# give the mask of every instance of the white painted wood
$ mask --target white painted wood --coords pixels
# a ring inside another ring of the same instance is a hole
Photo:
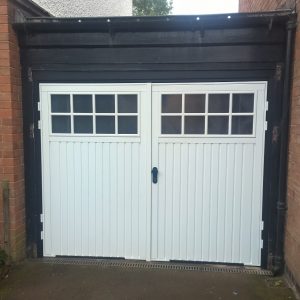
[[[44,256],[85,256],[122,257],[138,259],[149,259],[148,247],[150,236],[149,230],[150,214],[149,208],[151,197],[151,113],[151,101],[149,101],[149,88],[146,84],[106,85],[40,84],[41,109],[42,163],[44,231]],[[139,95],[140,134],[136,136],[111,136],[55,135],[51,134],[50,97],[52,93],[91,93],[134,93]]]
[[[252,82],[248,83],[171,84],[154,84],[152,88],[153,92],[152,124],[153,128],[152,149],[152,166],[159,167],[158,184],[152,186],[153,229],[152,234],[152,260],[176,260],[199,261],[230,263],[242,263],[246,265],[259,266],[261,257],[260,238],[261,240],[262,199],[263,165],[265,133],[264,129],[266,97],[266,82]],[[254,126],[254,131],[252,135],[246,136],[210,136],[160,135],[161,117],[161,94],[192,93],[199,93],[226,92],[255,93]]]
[[[249,83],[133,84],[40,84],[41,114],[44,250],[44,255],[119,257],[131,259],[204,261],[228,263],[240,263],[256,266],[260,265],[262,205],[262,195],[264,143],[264,128],[266,105],[266,82],[250,82]],[[222,136],[205,134],[200,136],[186,135],[161,135],[160,99],[162,93],[200,93],[206,93],[255,93],[254,132],[249,136]],[[139,93],[139,133],[135,135],[95,135],[51,134],[50,97],[54,93],[92,93]],[[159,170],[158,184],[151,184],[151,169],[156,166]]]

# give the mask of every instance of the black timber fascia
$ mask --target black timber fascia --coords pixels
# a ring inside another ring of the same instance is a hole
[[[206,15],[172,16],[144,17],[128,17],[74,18],[33,17],[27,18],[24,20],[17,20],[13,23],[16,30],[30,32],[127,32],[163,31],[194,30],[198,30],[202,31],[206,29],[214,28],[219,29],[253,27],[265,26],[270,29],[270,25],[275,26],[279,24],[285,24],[292,17],[296,15],[294,11],[288,10],[282,11],[259,13],[238,13],[228,14]]]

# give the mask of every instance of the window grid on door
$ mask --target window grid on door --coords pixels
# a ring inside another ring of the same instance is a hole
[[[52,135],[72,135],[77,136],[81,135],[94,136],[111,136],[122,135],[137,136],[139,133],[139,94],[133,93],[76,93],[63,93],[59,94],[50,94],[50,124]],[[97,104],[104,100],[102,106]],[[105,101],[107,102],[105,107]]]
[[[212,92],[202,93],[204,92],[190,94],[168,93],[161,95],[161,119],[161,135],[166,136],[229,136],[236,137],[234,136],[255,137],[255,124],[256,94],[252,92],[220,92],[216,93]],[[186,102],[189,96],[201,99],[203,108],[191,112],[187,112]],[[180,98],[181,104],[177,104]],[[188,127],[194,126],[194,129]]]

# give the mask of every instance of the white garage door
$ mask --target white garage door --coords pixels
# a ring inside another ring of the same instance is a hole
[[[40,85],[41,97],[42,164],[43,188],[43,233],[44,256],[76,256],[119,257],[152,260],[175,260],[241,263],[248,265],[260,265],[261,251],[263,166],[266,98],[266,83],[251,83],[177,84],[123,84],[119,85],[83,84],[44,84]]]

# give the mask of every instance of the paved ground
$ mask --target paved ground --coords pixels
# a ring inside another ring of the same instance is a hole
[[[295,299],[292,293],[284,284],[282,279],[252,275],[224,273],[208,273],[193,271],[134,269],[128,269],[112,267],[61,265],[46,264],[37,262],[27,262],[14,268],[9,274],[7,278],[0,282],[0,300],[51,300],[69,299],[73,300],[82,299],[86,300],[103,299],[107,300],[114,299],[174,299],[225,300],[229,299],[252,300],[266,300],[270,299],[274,300]]]

